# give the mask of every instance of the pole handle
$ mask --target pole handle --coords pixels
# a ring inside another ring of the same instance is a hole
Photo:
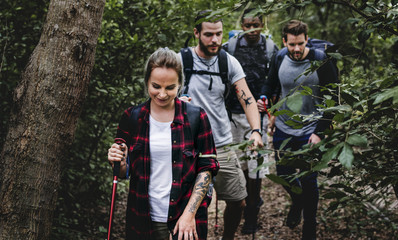
[[[114,162],[113,174],[114,178],[115,176],[118,177],[120,173],[120,162]],[[123,144],[120,143],[116,143],[120,146]],[[124,150],[123,148],[122,151]]]
[[[267,113],[269,120],[271,118],[270,114],[267,109],[265,102],[267,98],[265,95],[261,95],[260,98],[261,99],[262,99],[266,113]]]
[[[118,177],[120,172],[120,162],[114,162],[113,174],[114,178],[115,176]]]

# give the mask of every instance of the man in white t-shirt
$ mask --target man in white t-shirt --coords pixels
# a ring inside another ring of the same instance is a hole
[[[221,19],[216,20],[206,20],[196,25],[194,29],[194,34],[198,41],[198,45],[194,47],[188,48],[193,58],[193,69],[195,72],[190,78],[187,93],[192,103],[205,109],[210,121],[217,151],[217,159],[220,165],[220,169],[214,183],[215,188],[218,199],[225,200],[226,204],[224,215],[224,226],[223,239],[233,239],[240,222],[245,204],[244,200],[247,195],[245,178],[243,172],[240,167],[239,162],[234,151],[226,150],[223,147],[232,143],[231,125],[225,105],[225,98],[224,94],[226,85],[231,85],[231,94],[236,94],[245,112],[248,121],[252,129],[250,140],[254,140],[253,146],[263,147],[261,132],[260,118],[256,103],[245,81],[245,74],[240,64],[235,57],[227,54],[228,74],[228,84],[224,84],[220,76],[213,74],[220,72],[218,62],[220,54],[223,32],[223,24]],[[199,13],[195,20],[195,24],[201,19],[209,15],[211,11],[207,10]],[[199,75],[196,71],[202,71]]]

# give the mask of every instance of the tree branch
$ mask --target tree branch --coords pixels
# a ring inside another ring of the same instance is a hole
[[[335,4],[339,4],[350,8],[352,10],[360,15],[368,21],[373,21],[373,19],[377,18],[381,15],[383,15],[384,14],[379,14],[375,16],[370,16],[365,13],[356,7],[351,3],[347,1],[331,0],[330,2]],[[394,35],[398,36],[398,31],[391,27],[386,25],[383,22],[383,26],[382,29],[389,32]]]

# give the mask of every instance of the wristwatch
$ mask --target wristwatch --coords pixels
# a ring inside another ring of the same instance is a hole
[[[253,134],[253,132],[258,132],[262,138],[263,135],[260,129],[254,129],[250,132]]]

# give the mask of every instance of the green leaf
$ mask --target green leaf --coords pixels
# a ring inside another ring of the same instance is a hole
[[[343,122],[344,120],[344,114],[342,113],[337,113],[333,118],[333,120],[339,123]]]
[[[341,96],[347,104],[349,104],[352,108],[354,105],[354,104],[358,102],[358,99],[354,97],[348,93],[344,91],[342,91],[341,94]]]
[[[276,104],[271,107],[270,111],[273,112],[280,108],[282,107],[280,106],[282,106],[285,101],[286,103],[287,98],[284,98],[282,99],[276,103]]]
[[[339,60],[341,60],[343,57],[343,55],[339,53],[327,53],[327,55],[329,55],[333,58]]]
[[[335,111],[344,112],[350,112],[352,109],[349,105],[345,104],[341,105],[340,105],[333,107],[328,108],[323,111],[327,112]]]
[[[322,198],[329,199],[340,199],[347,196],[346,195],[344,192],[340,191],[331,191],[333,192],[328,192],[322,196],[324,197]]]
[[[303,103],[302,96],[300,93],[301,92],[297,92],[292,95],[288,97],[287,98],[286,103],[288,108],[294,112],[296,113],[300,113],[301,108]]]
[[[328,168],[328,161],[322,161],[318,163],[314,166],[313,166],[311,170],[316,172],[317,171],[321,171],[323,169]]]
[[[352,164],[354,159],[353,150],[351,146],[349,144],[345,143],[344,144],[343,148],[338,158],[341,164],[348,169],[352,168]]]
[[[349,18],[343,22],[349,24],[354,24],[359,22],[360,20],[361,19],[353,18]]]
[[[312,95],[312,93],[313,93],[311,88],[307,86],[302,86],[303,90],[301,92],[302,95]]]
[[[393,102],[394,104],[398,103],[398,86],[395,87],[390,89],[389,89],[379,94],[378,95],[375,100],[373,104],[375,105],[385,101],[389,99],[390,98],[394,98]]]
[[[295,129],[301,129],[303,126],[303,124],[299,122],[291,120],[287,120],[286,122],[285,120],[285,124]]]
[[[271,162],[267,162],[263,163],[257,167],[257,168],[252,171],[255,172],[256,172],[262,169],[262,168],[266,168],[271,166],[275,164],[275,161],[269,161]]]
[[[324,155],[323,153],[322,160],[323,161],[329,161],[336,158],[338,156],[339,152],[343,146],[344,143],[340,143],[335,146],[329,149],[328,150]]]
[[[136,35],[135,33],[132,39],[134,44],[135,43],[138,41],[138,37],[137,32]]]
[[[269,174],[267,175],[266,175],[268,179],[269,179],[274,182],[282,185],[288,187],[290,187],[290,184],[284,179],[274,174]]]
[[[96,90],[102,93],[108,94],[108,91],[105,89],[101,89],[97,87],[96,86]]]
[[[373,15],[373,14],[377,14],[377,10],[374,8],[370,6],[367,6],[363,11],[366,13]]]
[[[325,102],[327,107],[333,107],[337,104],[336,103],[334,100],[330,99],[326,99]]]
[[[358,39],[360,42],[364,42],[369,39],[372,31],[368,30],[365,30],[361,31],[358,35]]]
[[[286,109],[282,110],[280,110],[275,112],[274,115],[275,116],[279,116],[285,114],[290,117],[294,115],[295,114],[291,111]]]
[[[99,232],[104,233],[108,232],[108,231],[105,227],[101,226],[99,226]]]
[[[363,147],[367,147],[367,138],[361,135],[357,134],[353,135],[352,135],[347,139],[347,143],[351,144],[350,145]]]
[[[294,185],[291,187],[291,190],[293,193],[300,194],[302,193],[302,188],[298,186]]]
[[[286,139],[282,142],[282,143],[279,149],[280,150],[284,149],[284,148],[288,142],[293,138],[291,137]]]

